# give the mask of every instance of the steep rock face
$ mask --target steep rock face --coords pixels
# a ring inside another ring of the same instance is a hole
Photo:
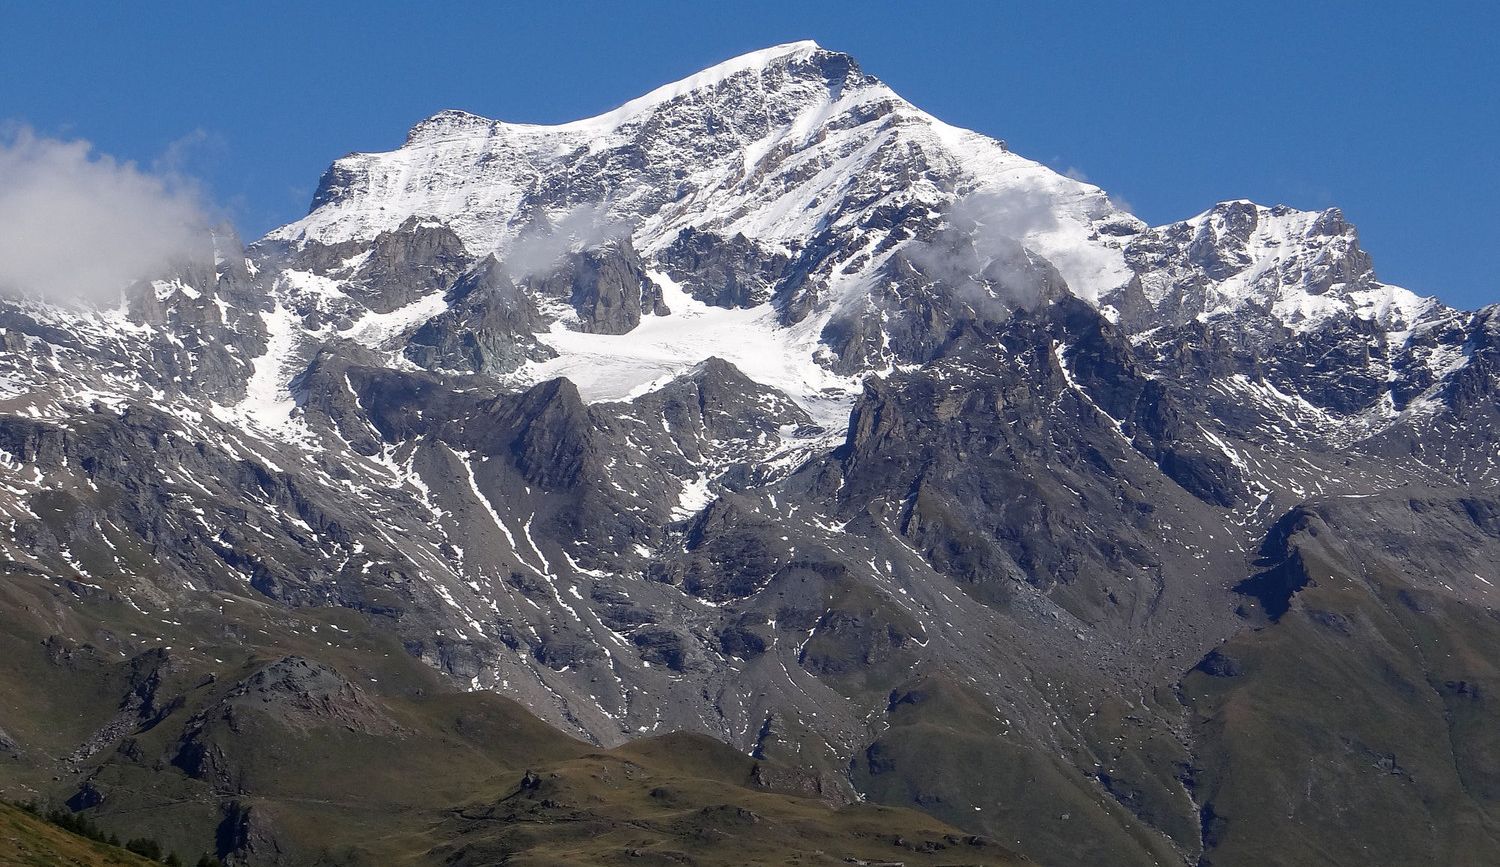
[[[249,360],[264,350],[266,333],[258,314],[265,306],[265,298],[250,270],[237,237],[214,235],[211,239],[212,249],[203,250],[197,257],[178,263],[171,274],[127,289],[125,307],[130,320],[171,335],[152,347],[150,361],[162,388],[230,402],[240,396],[250,373]]]
[[[1064,354],[1061,348],[1077,318],[1098,316],[1084,307],[1075,316],[1017,317],[998,333],[969,330],[954,339],[935,363],[922,371],[870,382],[852,414],[848,440],[839,453],[837,501],[847,509],[890,524],[941,571],[968,585],[984,600],[1007,605],[1022,585],[1045,591],[1110,575],[1105,585],[1063,592],[1062,596],[1088,600],[1074,615],[1097,620],[1099,604],[1133,606],[1142,600],[1120,601],[1120,592],[1138,593],[1159,580],[1161,563],[1152,540],[1165,533],[1156,516],[1160,495],[1131,452],[1139,451],[1188,493],[1215,506],[1234,503],[1233,469],[1226,460],[1188,442],[1167,396],[1132,368],[1127,347],[1117,339],[1111,348],[1124,354],[1113,371],[1092,363],[1078,377],[1066,366],[1083,352]]]
[[[1054,265],[1014,241],[999,239],[976,240],[952,230],[942,230],[927,240],[916,240],[889,258],[877,275],[877,283],[864,303],[852,305],[832,316],[821,335],[839,359],[834,369],[850,372],[931,361],[962,326],[971,323],[1002,324],[1017,310],[1033,311],[1072,294]]]
[[[338,342],[323,346],[288,386],[309,427],[315,430],[328,430],[347,444],[349,449],[363,456],[371,456],[380,452],[381,440],[380,431],[372,425],[367,411],[354,387],[354,380],[360,377],[362,369],[378,368],[380,359],[378,354],[351,342]]]
[[[729,238],[688,227],[681,230],[671,244],[662,251],[659,257],[667,273],[695,298],[711,306],[750,308],[766,303],[790,260],[785,254],[762,249],[741,233]]]
[[[577,317],[576,329],[591,333],[624,334],[637,326],[643,313],[654,315],[667,315],[670,311],[662,300],[661,291],[646,275],[641,261],[629,240],[625,239],[567,255],[557,268],[545,276],[528,280],[528,289],[537,297],[561,300],[572,307]]]
[[[784,441],[800,434],[814,436],[822,432],[803,409],[783,394],[759,385],[727,361],[713,356],[661,389],[640,397],[630,409],[648,425],[661,427],[672,447],[657,459],[671,463],[673,449],[681,456],[680,474],[685,476],[700,472],[724,487],[735,488],[765,482],[780,468],[768,462],[782,449]]]
[[[262,281],[234,235],[218,230],[207,234],[200,245],[167,265],[154,279],[142,280],[122,290],[117,305],[109,308],[48,305],[34,300],[0,298],[0,377],[0,400],[41,393],[84,403],[130,394],[138,398],[159,395],[232,405],[243,398],[252,372],[251,360],[266,349],[268,334],[263,315],[271,306]],[[101,384],[101,377],[112,374],[115,379]]]
[[[510,373],[528,361],[550,358],[555,354],[536,340],[535,333],[544,330],[544,321],[531,294],[521,290],[506,272],[504,266],[492,255],[454,283],[448,293],[447,310],[423,323],[409,338],[403,352],[407,358],[423,368],[496,375]]]
[[[1202,501],[1222,507],[1233,507],[1247,493],[1240,469],[1201,427],[1193,427],[1188,410],[1181,403],[1181,396],[1154,376],[1137,359],[1120,331],[1089,308],[1072,300],[1056,305],[1056,335],[1059,366],[1070,371],[1070,381],[1112,420],[1117,420],[1119,431],[1139,452],[1155,461],[1163,473]]]
[[[450,228],[441,222],[413,215],[396,227],[378,234],[367,249],[341,264],[353,268],[347,280],[348,293],[375,313],[388,313],[448,286],[464,269],[469,259],[462,241]]]
[[[1475,313],[1460,315],[1442,325],[1414,335],[1399,362],[1392,393],[1404,399],[1393,423],[1358,444],[1358,450],[1425,468],[1435,469],[1465,485],[1483,486],[1500,477],[1500,456],[1495,448],[1493,433],[1500,424],[1500,356],[1495,349],[1500,343],[1500,309],[1493,306]]]

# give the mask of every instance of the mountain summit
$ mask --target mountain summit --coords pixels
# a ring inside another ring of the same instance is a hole
[[[844,859],[1013,863],[1177,864],[1323,863],[1334,852],[1409,864],[1500,860],[1484,823],[1497,821],[1492,658],[1500,633],[1491,614],[1500,538],[1500,308],[1464,312],[1383,283],[1344,215],[1233,201],[1151,228],[1102,192],[914,108],[846,55],[801,41],[737,57],[589,119],[540,127],[445,110],[416,125],[398,150],[339,158],[324,175],[308,215],[245,248],[223,238],[101,309],[0,301],[0,560],[8,706],[0,709],[1,783],[30,786],[107,822],[137,817],[248,865],[363,858],[485,863],[505,853],[558,854],[549,828],[590,829],[590,859],[696,856],[735,864],[737,834],[784,853],[809,836]],[[377,803],[349,767],[390,774]]]
[[[447,221],[474,256],[504,251],[526,227],[581,205],[600,209],[600,218],[634,225],[638,249],[654,253],[684,229],[748,238],[788,255],[822,233],[849,229],[879,214],[914,209],[939,211],[966,195],[1014,197],[1035,212],[1018,216],[1036,223],[1009,227],[1044,254],[1058,254],[1065,275],[1087,292],[1112,287],[1127,276],[1119,262],[1076,262],[1095,224],[1118,214],[1101,192],[1008,152],[1002,143],[942,123],[899,97],[849,56],[801,41],[744,55],[657,90],[597,117],[554,126],[513,124],[445,111],[415,125],[401,150],[383,154],[357,154],[338,160],[325,175],[308,217],[270,234],[268,238],[327,243],[372,238],[414,216]]]

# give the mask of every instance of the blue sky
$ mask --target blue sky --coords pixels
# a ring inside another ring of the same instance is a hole
[[[1500,231],[1500,177],[1493,156],[1500,129],[1500,53],[1494,48],[1500,20],[1495,4],[1413,4],[1388,2],[1136,3],[794,3],[278,3],[93,4],[0,2],[0,119],[50,136],[88,139],[103,153],[196,175],[248,237],[301,215],[324,167],[344,152],[395,148],[411,123],[446,107],[517,121],[554,122],[590,115],[735,54],[805,37],[851,54],[905,97],[944,120],[1008,140],[1013,150],[1102,185],[1152,224],[1189,216],[1220,200],[1239,198],[1311,208],[1339,205],[1357,225],[1383,279],[1468,307],[1500,301],[1493,260]]]

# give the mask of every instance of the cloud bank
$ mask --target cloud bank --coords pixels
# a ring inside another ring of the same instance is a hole
[[[156,276],[173,261],[188,256],[207,245],[209,220],[196,186],[172,172],[154,173],[141,170],[134,164],[96,153],[86,140],[65,141],[38,136],[27,127],[0,136],[0,292],[62,303],[108,302],[133,281]]]
[[[955,298],[969,305],[979,316],[1003,321],[1016,308],[1032,309],[1062,287],[1061,279],[1049,262],[1024,246],[1022,239],[1031,234],[1049,231],[1056,227],[1055,202],[1042,192],[1025,189],[1011,191],[974,193],[955,201],[946,212],[947,226],[927,242],[914,242],[903,249],[907,258],[921,273],[953,290]]]
[[[518,281],[545,273],[557,266],[566,254],[596,247],[630,235],[631,227],[628,222],[610,217],[605,205],[584,204],[573,207],[554,220],[550,220],[544,215],[527,224],[502,255],[504,269],[511,278]]]

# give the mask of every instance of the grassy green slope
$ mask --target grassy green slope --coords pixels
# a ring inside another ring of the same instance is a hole
[[[120,848],[93,841],[66,831],[38,817],[7,804],[0,802],[0,864],[16,867],[145,867],[159,862],[149,861]]]

